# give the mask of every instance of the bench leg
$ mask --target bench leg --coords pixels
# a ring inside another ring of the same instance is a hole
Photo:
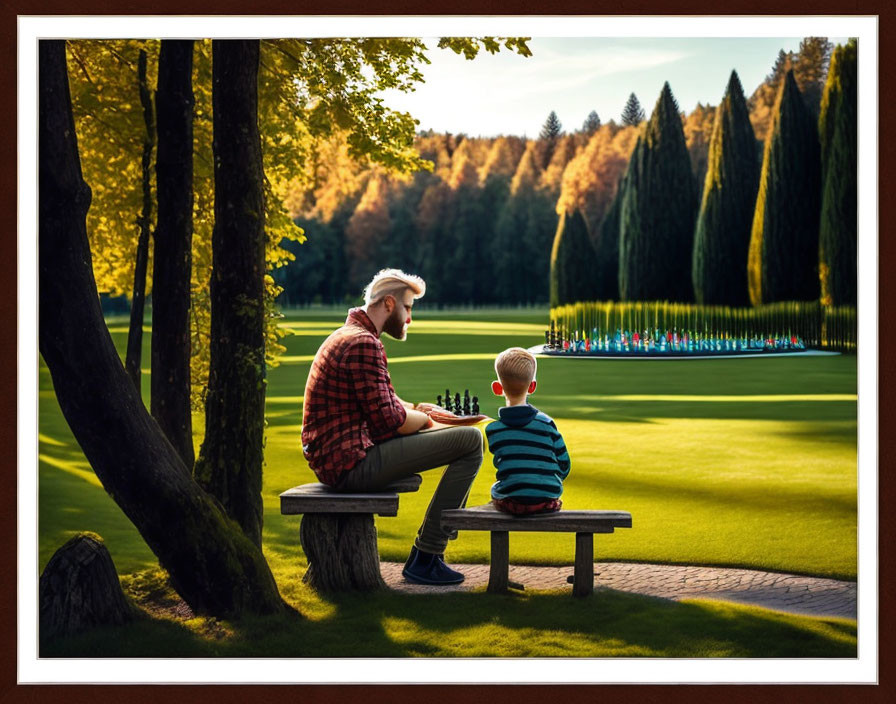
[[[495,593],[506,593],[509,585],[509,533],[505,531],[491,531],[491,538],[490,575],[487,591]]]
[[[593,593],[594,581],[594,572],[593,533],[576,533],[576,540],[574,574],[573,596],[580,597],[587,596]]]
[[[304,514],[300,526],[300,540],[309,564],[303,580],[313,588],[320,591],[369,591],[385,588],[380,569],[375,522],[372,514]]]

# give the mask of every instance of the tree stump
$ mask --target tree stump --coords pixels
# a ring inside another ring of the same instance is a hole
[[[40,578],[39,587],[40,637],[68,636],[90,628],[106,625],[121,625],[134,619],[135,611],[125,597],[111,557],[100,536],[85,532],[75,536],[58,549],[46,566]]]
[[[303,516],[300,527],[300,542],[310,565],[302,580],[318,591],[370,591],[386,588],[380,571],[376,529],[373,514],[365,513],[308,513]]]

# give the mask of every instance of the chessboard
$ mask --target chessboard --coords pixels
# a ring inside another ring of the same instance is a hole
[[[444,425],[473,425],[489,417],[480,413],[478,396],[470,396],[468,388],[464,392],[463,398],[458,391],[452,395],[449,389],[445,389],[444,397],[440,394],[436,396],[436,404],[424,403],[417,404],[416,408],[427,413],[435,422]]]

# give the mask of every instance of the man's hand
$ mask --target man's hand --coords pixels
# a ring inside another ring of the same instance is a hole
[[[424,412],[408,408],[406,421],[397,429],[398,435],[410,435],[428,426],[431,422],[429,416]]]
[[[412,406],[413,409],[424,412],[428,415],[434,410],[443,410],[437,405],[425,402],[421,402]]]

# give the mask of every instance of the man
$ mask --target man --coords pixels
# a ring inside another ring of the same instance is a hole
[[[434,425],[429,415],[397,397],[393,389],[380,336],[382,332],[402,341],[411,322],[413,302],[425,294],[425,281],[396,269],[384,269],[377,274],[364,290],[365,305],[350,310],[345,323],[324,341],[314,358],[305,387],[302,438],[304,456],[321,482],[344,492],[377,491],[400,478],[448,464],[446,470],[434,494],[404,568],[404,577],[412,582],[437,585],[457,584],[465,577],[444,563],[444,552],[449,539],[456,536],[440,528],[441,510],[463,507],[483,457],[482,436],[476,427],[445,427],[429,434],[418,432]]]

